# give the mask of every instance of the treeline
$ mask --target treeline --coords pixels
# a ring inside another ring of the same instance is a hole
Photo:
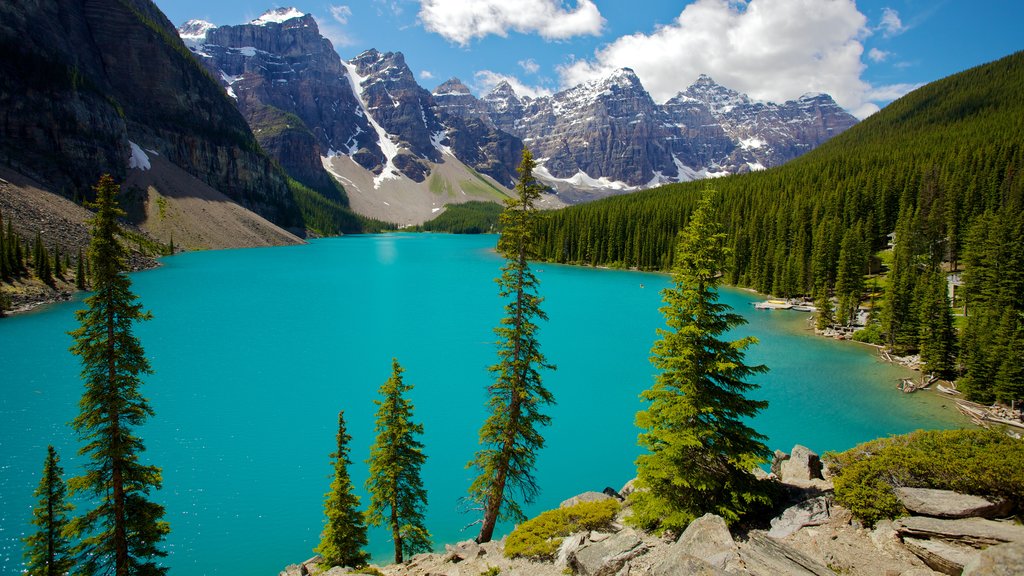
[[[8,219],[5,223],[4,215],[0,211],[0,316],[10,307],[9,297],[3,290],[2,284],[34,277],[50,287],[54,287],[58,281],[67,282],[75,282],[76,288],[85,290],[88,264],[80,249],[74,261],[68,253],[62,253],[58,244],[53,244],[48,249],[39,232],[31,242],[15,233],[12,222]]]
[[[457,234],[469,234],[496,233],[500,231],[499,218],[502,211],[502,206],[493,202],[479,201],[471,201],[460,204],[448,204],[443,212],[435,218],[416,228],[417,231],[434,232],[441,232]]]
[[[1008,384],[1023,365],[1009,350],[1020,339],[1024,297],[1024,281],[1020,258],[1024,221],[1024,186],[1020,174],[1024,164],[1024,52],[922,87],[810,153],[777,169],[717,180],[717,207],[730,242],[729,283],[784,297],[825,295],[839,302],[836,316],[849,315],[866,295],[864,275],[880,270],[876,253],[895,241],[886,294],[873,319],[883,341],[901,353],[921,352],[938,373],[963,375],[968,395],[979,400],[1022,398],[1024,394]],[[541,226],[541,258],[562,263],[617,266],[647,270],[667,270],[673,260],[674,242],[706,184],[694,181],[553,211]],[[951,329],[935,301],[945,289],[946,272],[962,270],[967,318],[959,343],[954,335],[940,342]]]

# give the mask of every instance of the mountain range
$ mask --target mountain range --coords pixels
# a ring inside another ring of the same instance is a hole
[[[541,98],[520,97],[508,83],[502,83],[479,99],[456,77],[429,92],[417,83],[402,54],[369,50],[345,61],[320,34],[313,17],[294,8],[277,8],[245,25],[219,26],[193,19],[178,29],[180,35],[237,104],[263,147],[300,181],[320,191],[330,189],[324,168],[342,182],[357,212],[401,222],[425,219],[448,202],[499,197],[513,186],[521,146],[529,146],[538,160],[537,176],[555,192],[548,205],[578,202],[667,183],[759,170],[786,162],[853,126],[857,120],[824,94],[811,94],[780,104],[755,101],[704,76],[664,104],[656,104],[633,71],[625,67],[605,77]]]

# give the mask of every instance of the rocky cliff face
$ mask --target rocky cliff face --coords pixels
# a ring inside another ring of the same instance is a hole
[[[131,155],[130,140],[157,153],[234,200],[280,224],[299,227],[302,221],[283,177],[260,150],[247,125],[221,89],[194,60],[177,37],[173,26],[150,1],[77,0],[66,2],[43,0],[36,2],[1,3],[0,12],[0,160],[67,197],[87,196],[99,175],[106,172],[123,181]]]

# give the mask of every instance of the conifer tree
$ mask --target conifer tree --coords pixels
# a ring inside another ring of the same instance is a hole
[[[41,237],[41,235],[38,231],[34,243],[33,260],[33,264],[35,271],[37,277],[45,283],[49,284],[53,282],[53,275],[49,256]]]
[[[534,255],[538,212],[535,203],[539,200],[542,188],[533,176],[535,162],[529,150],[524,148],[519,169],[520,178],[516,188],[516,197],[507,199],[500,220],[503,227],[496,249],[507,259],[498,280],[500,296],[508,301],[505,307],[506,316],[495,330],[499,338],[498,363],[488,368],[496,379],[489,389],[488,407],[490,414],[480,431],[480,448],[469,465],[479,472],[469,488],[471,502],[483,509],[481,528],[476,540],[481,543],[490,541],[499,518],[517,521],[524,519],[518,500],[530,504],[539,491],[533,473],[537,453],[545,443],[537,428],[549,424],[551,418],[541,412],[541,408],[554,402],[553,395],[542,385],[539,369],[554,369],[541,352],[537,336],[537,321],[548,318],[539,306],[543,300],[538,294],[539,282],[527,263]]]
[[[947,281],[940,268],[936,268],[930,273],[925,275],[921,287],[921,313],[919,345],[922,370],[942,378],[952,378],[955,366],[956,350],[956,335],[948,295]]]
[[[766,366],[745,364],[743,351],[757,340],[751,336],[732,341],[722,339],[726,332],[747,322],[727,305],[719,302],[717,291],[727,253],[713,204],[714,194],[707,191],[678,240],[675,265],[672,271],[673,287],[662,291],[665,304],[661,309],[669,328],[657,330],[660,338],[652,347],[652,363],[659,371],[654,385],[640,395],[649,405],[637,414],[636,421],[640,429],[639,444],[649,452],[637,457],[638,489],[632,496],[634,513],[631,521],[643,528],[680,531],[694,518],[713,512],[732,524],[756,507],[771,502],[766,488],[750,471],[770,456],[763,437],[744,422],[765,408],[768,402],[748,399],[744,394],[758,387],[745,379],[767,371]]]
[[[825,330],[835,323],[835,317],[833,304],[828,292],[827,286],[820,286],[817,290],[815,298],[815,306],[817,310],[815,326],[817,330]]]
[[[403,370],[397,361],[393,359],[392,375],[379,389],[382,399],[374,401],[377,406],[375,431],[377,435],[367,461],[370,467],[366,488],[370,495],[370,504],[366,514],[367,523],[375,527],[385,524],[391,529],[394,546],[394,561],[401,564],[407,556],[431,550],[430,534],[423,525],[427,496],[420,477],[420,470],[426,458],[422,443],[415,438],[423,433],[423,426],[413,422],[413,404],[404,396],[413,386],[404,384],[402,376]]]
[[[125,250],[118,240],[119,230],[117,219],[125,214],[117,205],[118,186],[109,175],[103,175],[96,188],[89,257],[92,262],[92,293],[85,301],[86,309],[75,312],[81,327],[70,333],[75,341],[70,351],[82,359],[85,390],[79,403],[80,413],[71,423],[84,445],[78,453],[88,457],[85,474],[72,479],[70,485],[74,494],[95,500],[95,507],[73,520],[71,530],[81,540],[77,550],[80,573],[84,575],[147,576],[165,574],[168,568],[157,565],[157,559],[167,554],[157,547],[169,531],[162,506],[149,500],[150,492],[161,487],[161,469],[138,462],[145,446],[134,430],[154,413],[140,392],[141,376],[152,372],[140,343],[133,333],[133,323],[150,318],[130,290],[131,282],[125,272]]]
[[[63,263],[61,259],[61,255],[59,249],[59,245],[55,244],[53,250],[53,273],[56,278],[63,280],[64,278],[64,270]]]
[[[43,474],[38,487],[34,494],[38,500],[38,505],[33,511],[32,525],[38,528],[36,532],[24,537],[25,548],[26,572],[29,576],[61,576],[68,573],[72,567],[71,545],[67,538],[68,514],[74,507],[66,501],[67,491],[58,455],[53,446],[49,446],[43,469]]]
[[[5,233],[4,232],[2,211],[0,211],[0,281],[6,280],[10,280],[12,276],[12,271],[10,267],[9,249]]]
[[[367,544],[367,530],[363,514],[359,510],[359,497],[353,493],[353,486],[347,468],[351,464],[348,445],[352,437],[347,433],[343,410],[338,416],[337,451],[329,455],[333,460],[334,473],[329,492],[325,496],[325,513],[327,520],[319,545],[314,551],[323,557],[325,566],[344,566],[357,568],[365,566],[370,556],[361,549]]]
[[[79,249],[76,265],[76,288],[79,290],[86,290],[86,281],[87,281],[82,251]]]

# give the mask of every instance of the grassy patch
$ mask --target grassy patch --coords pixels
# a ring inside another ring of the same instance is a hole
[[[871,526],[883,518],[893,518],[906,513],[896,495],[895,488],[900,486],[945,489],[976,495],[1005,497],[1017,502],[1024,502],[1024,450],[1018,441],[998,431],[984,430],[952,430],[948,431],[917,431],[909,434],[870,441],[838,454],[828,453],[825,457],[836,474],[834,481],[837,502],[851,510],[857,518]]]
[[[537,559],[552,559],[565,537],[582,530],[607,530],[620,507],[619,502],[613,498],[596,502],[583,502],[571,507],[552,510],[544,512],[538,516],[521,524],[508,536],[505,546],[505,555],[510,558],[519,557],[527,557]]]

